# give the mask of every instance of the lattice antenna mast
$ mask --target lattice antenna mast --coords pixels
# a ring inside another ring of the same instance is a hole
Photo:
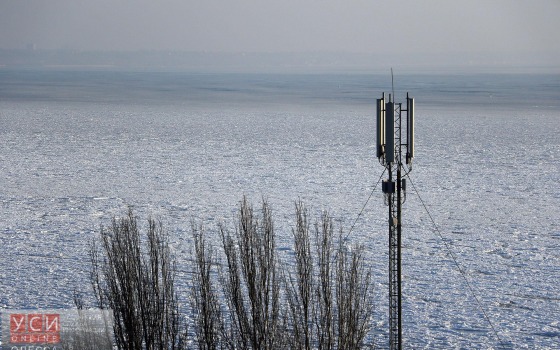
[[[384,92],[381,99],[377,99],[377,156],[380,162],[387,170],[388,178],[382,181],[382,189],[385,196],[385,201],[389,209],[389,341],[391,350],[402,350],[402,289],[401,266],[401,219],[402,205],[406,199],[406,180],[402,178],[412,170],[412,160],[414,156],[414,99],[406,95],[406,104],[404,109],[401,103],[394,103],[394,84],[393,86],[393,95],[389,94],[388,101]],[[406,169],[402,161],[406,162]],[[391,68],[392,82],[393,77]]]

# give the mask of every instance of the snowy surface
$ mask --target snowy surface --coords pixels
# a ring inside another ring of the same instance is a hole
[[[374,76],[220,76],[137,74],[100,75],[80,73],[43,74],[3,73],[0,92],[0,308],[70,308],[74,290],[88,291],[88,243],[104,225],[132,205],[141,218],[158,217],[173,236],[173,250],[183,267],[188,258],[191,220],[202,222],[211,231],[219,221],[232,226],[238,202],[245,193],[257,206],[264,195],[274,209],[280,248],[288,248],[295,201],[301,198],[315,215],[327,208],[346,232],[357,217],[383,170],[374,156],[375,97],[390,89],[390,80]],[[411,180],[439,227],[444,243],[410,183],[403,214],[404,336],[407,347],[416,349],[453,348],[560,349],[560,188],[560,114],[558,77],[522,79],[514,76],[445,77],[409,76],[404,88],[417,98],[416,155]],[[378,348],[387,347],[387,213],[379,186],[350,236],[350,241],[366,245],[375,278],[375,341]],[[444,244],[450,247],[477,296],[472,294]],[[476,297],[502,342],[485,318]],[[404,99],[404,93],[397,90],[397,99]],[[533,99],[523,99],[533,89]]]

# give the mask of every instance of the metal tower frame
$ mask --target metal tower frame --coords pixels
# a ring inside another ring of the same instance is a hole
[[[377,155],[381,164],[387,169],[388,179],[383,181],[382,188],[389,211],[389,218],[388,222],[389,230],[389,342],[390,350],[402,350],[402,272],[401,257],[402,205],[406,199],[406,180],[402,178],[412,170],[412,159],[414,155],[414,100],[407,95],[406,100],[406,108],[403,109],[402,103],[394,103],[389,93],[389,101],[385,103],[385,93],[383,93],[382,98],[377,100]],[[402,112],[406,112],[405,128],[403,128]],[[406,163],[408,169],[404,168],[403,159]]]

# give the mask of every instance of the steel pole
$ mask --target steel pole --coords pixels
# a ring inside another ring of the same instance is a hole
[[[401,176],[401,169],[400,158],[399,163],[397,169],[397,271],[398,305],[398,342],[397,349],[402,350],[402,285],[401,262],[401,213],[402,209]]]

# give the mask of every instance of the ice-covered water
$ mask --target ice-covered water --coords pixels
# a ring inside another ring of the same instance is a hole
[[[301,198],[315,213],[327,208],[346,231],[353,223],[383,171],[374,156],[375,99],[390,88],[390,76],[362,75],[264,75],[105,72],[0,71],[0,309],[70,307],[74,290],[88,290],[87,242],[115,215],[122,215],[131,204],[140,216],[159,216],[173,236],[173,248],[181,262],[188,257],[191,219],[202,221],[210,228],[218,221],[232,223],[237,203],[245,193],[257,204],[264,195],[273,207],[280,232],[280,246],[290,245],[289,232],[295,200]],[[560,77],[540,75],[461,75],[449,76],[411,75],[396,77],[397,101],[408,91],[416,98],[416,155],[411,180],[436,221],[445,241],[437,234],[419,198],[409,185],[403,220],[404,337],[408,348],[507,348],[560,349],[560,213]],[[375,277],[375,340],[378,348],[387,346],[387,213],[379,187],[357,222],[349,240],[366,245]],[[446,249],[449,245],[501,340],[501,345]]]

